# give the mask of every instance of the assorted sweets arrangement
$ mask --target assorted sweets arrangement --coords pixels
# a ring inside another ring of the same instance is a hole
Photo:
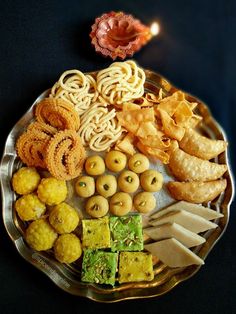
[[[155,273],[154,265],[160,261],[170,267],[184,267],[195,264],[200,265],[205,262],[191,249],[206,242],[202,232],[217,228],[217,222],[224,215],[203,205],[213,200],[225,190],[227,183],[223,176],[228,166],[211,161],[227,149],[227,143],[221,140],[212,140],[200,134],[197,128],[203,118],[194,112],[198,104],[191,102],[183,92],[176,90],[171,90],[168,84],[154,93],[147,93],[144,86],[146,77],[144,71],[132,60],[115,63],[95,74],[85,74],[78,70],[65,71],[53,86],[48,97],[38,102],[33,109],[34,119],[24,129],[16,142],[16,151],[23,164],[12,176],[12,186],[17,196],[14,206],[17,215],[24,223],[26,243],[34,250],[53,252],[56,260],[62,263],[74,263],[75,267],[80,267],[82,261],[81,276],[82,282],[114,285],[118,283],[153,280]],[[158,207],[157,195],[165,188],[173,200],[172,204],[163,209]],[[155,164],[164,165],[166,171],[176,179],[166,181],[162,172],[155,170]],[[148,217],[148,225],[143,227],[143,216]]]

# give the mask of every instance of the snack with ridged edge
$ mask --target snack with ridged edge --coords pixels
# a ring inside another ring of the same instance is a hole
[[[45,157],[45,161],[48,169],[51,174],[56,178],[60,180],[70,180],[74,178],[79,176],[82,170],[86,155],[85,150],[80,139],[75,130],[65,130],[57,133],[50,141],[47,147]]]
[[[167,183],[167,187],[172,197],[176,199],[177,200],[182,200],[194,203],[201,203],[210,201],[214,200],[217,196],[225,190],[227,183],[228,182],[224,179],[222,180],[218,180],[206,182],[179,182],[175,181],[169,182]]]
[[[37,121],[48,124],[60,130],[70,129],[77,131],[80,125],[80,121],[79,117],[72,104],[62,99],[49,98],[45,98],[37,104],[35,111],[35,116]]]

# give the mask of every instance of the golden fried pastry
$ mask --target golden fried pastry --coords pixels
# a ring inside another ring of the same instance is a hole
[[[77,194],[81,197],[87,198],[88,197],[92,196],[95,192],[95,182],[93,177],[87,176],[82,176],[78,178],[75,184],[75,190]]]
[[[226,150],[227,146],[227,142],[226,142],[222,140],[218,140],[210,139],[206,137],[201,135],[195,130],[191,128],[189,128],[185,130],[185,132],[184,136],[182,139],[179,143],[180,148],[189,154],[198,157],[202,159],[209,160],[217,156],[221,153]]]
[[[227,169],[226,165],[210,162],[188,154],[184,152],[184,151],[180,149],[175,149],[171,154],[169,163],[169,167],[174,176],[178,179],[182,181],[210,181],[215,180],[219,178],[224,174]]]
[[[131,211],[132,207],[132,200],[131,196],[127,193],[121,192],[117,192],[119,193],[114,194],[111,199],[110,202],[110,210],[113,215],[118,216],[122,216],[126,214]]]
[[[90,175],[100,175],[104,173],[105,171],[105,164],[103,158],[97,155],[95,155],[87,158],[85,162],[85,168],[86,172]]]
[[[44,157],[45,151],[49,141],[50,141],[51,137],[46,134],[42,132],[32,131],[25,131],[18,139],[16,145],[16,149],[17,153],[20,158],[26,165],[30,167],[30,166],[39,167],[44,169],[46,168],[45,159]]]
[[[69,129],[77,131],[80,125],[80,120],[78,115],[72,104],[62,99],[49,98],[45,98],[37,104],[35,111],[35,116],[37,121],[41,122],[46,123],[58,129],[62,130]]]
[[[99,218],[105,216],[107,213],[109,209],[109,205],[107,199],[102,196],[98,195],[97,196],[93,196],[89,198],[86,204],[86,206],[85,208],[87,213],[91,216],[95,218]]]
[[[106,165],[109,170],[114,172],[118,172],[122,171],[125,167],[126,165],[127,159],[126,155],[121,152],[112,150],[106,154],[105,161]]]
[[[65,130],[57,133],[50,141],[47,146],[45,160],[47,167],[52,176],[58,179],[63,180],[69,180],[79,176],[82,170],[84,161],[86,156],[84,147],[81,142],[80,138],[74,130]]]
[[[118,180],[118,185],[120,189],[124,192],[128,193],[132,193],[134,192],[138,189],[139,185],[139,178],[137,174],[131,171],[127,170],[125,170],[119,175]]]
[[[106,198],[111,196],[115,194],[117,189],[117,184],[116,177],[112,175],[101,175],[103,176],[99,176],[96,181],[96,189],[99,194]]]
[[[145,155],[138,153],[130,157],[130,158],[128,162],[129,169],[134,172],[139,174],[143,172],[149,168],[149,162],[148,158]]]
[[[218,180],[206,182],[169,182],[167,183],[167,187],[169,191],[173,198],[177,200],[183,200],[194,203],[201,203],[211,201],[217,197],[218,195],[224,191],[227,185],[227,181],[225,179],[223,180]]]
[[[155,192],[159,191],[162,187],[163,183],[163,177],[161,173],[153,169],[149,169],[142,173],[140,177],[140,181],[142,188],[146,191],[151,192]]]
[[[57,129],[54,127],[48,124],[42,122],[36,121],[34,121],[28,126],[27,131],[33,131],[42,133],[50,137],[54,136],[57,132]]]
[[[152,193],[148,192],[141,192],[137,194],[136,194],[133,201],[134,207],[137,210],[141,213],[147,213],[151,211],[155,208],[156,204],[156,199]]]

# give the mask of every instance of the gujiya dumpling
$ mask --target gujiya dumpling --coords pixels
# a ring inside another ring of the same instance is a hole
[[[225,179],[223,180],[218,180],[207,182],[169,182],[167,183],[167,187],[169,191],[173,198],[177,200],[182,200],[194,203],[201,203],[211,201],[217,197],[218,195],[224,191],[227,185],[227,181]]]
[[[226,150],[227,146],[227,142],[226,142],[222,140],[217,140],[211,139],[201,135],[195,130],[191,128],[187,128],[185,131],[184,137],[182,139],[179,143],[180,148],[189,154],[200,158],[203,159],[209,160],[217,156],[221,153]]]
[[[181,181],[210,181],[215,180],[221,177],[227,170],[227,166],[223,164],[219,164],[200,159],[200,158],[190,155],[186,153],[180,149],[175,149],[171,154],[169,163],[169,167],[174,176]]]

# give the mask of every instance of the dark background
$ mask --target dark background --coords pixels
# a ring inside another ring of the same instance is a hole
[[[65,69],[77,68],[83,71],[92,71],[108,65],[111,61],[98,56],[90,46],[88,36],[91,25],[95,17],[111,10],[123,10],[134,15],[148,24],[157,19],[161,26],[161,34],[136,54],[135,58],[141,66],[157,71],[181,88],[197,96],[208,104],[214,116],[227,132],[230,144],[229,149],[232,161],[235,156],[236,106],[236,0],[182,0],[102,1],[78,1],[62,0],[52,1],[0,0],[0,7],[0,137],[2,150],[8,132],[42,91],[52,86]],[[182,283],[166,295],[156,298],[122,302],[115,304],[100,304],[81,298],[68,295],[55,286],[47,277],[21,258],[8,236],[1,221],[0,231],[0,313],[95,313],[112,312],[149,313],[227,313],[236,313],[236,265],[235,204],[231,209],[231,217],[228,229],[208,257],[205,266],[192,278]],[[232,167],[235,171],[235,162]]]

